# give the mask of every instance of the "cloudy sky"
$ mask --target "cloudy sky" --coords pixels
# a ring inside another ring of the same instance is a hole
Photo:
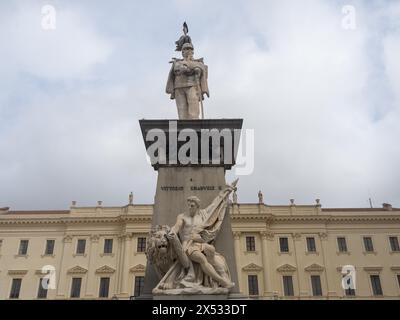
[[[181,0],[171,1],[27,0],[0,2],[0,165],[0,207],[9,206],[13,209],[67,209],[73,199],[80,205],[93,205],[100,199],[107,205],[126,205],[129,192],[133,190],[136,203],[152,203],[155,191],[156,174],[146,161],[138,119],[176,118],[176,104],[164,93],[170,58],[177,55],[173,42],[180,36],[183,21],[187,20],[197,57],[204,57],[209,67],[209,83],[211,98],[204,101],[207,118],[244,118],[244,128],[254,130],[255,141],[254,172],[240,177],[238,196],[240,202],[255,202],[260,188],[267,204],[288,204],[291,197],[299,204],[311,204],[319,197],[323,207],[368,207],[370,196],[375,207],[386,201],[400,208],[400,1],[335,1],[329,0],[281,1],[241,1]],[[43,28],[43,5],[52,5],[56,11],[55,30]],[[347,5],[355,9],[355,22],[352,14],[342,8]],[[230,172],[227,179],[232,180],[236,172]]]

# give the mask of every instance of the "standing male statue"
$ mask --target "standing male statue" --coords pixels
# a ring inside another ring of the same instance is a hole
[[[202,102],[204,99],[204,93],[209,98],[209,93],[207,81],[208,73],[208,67],[203,63],[203,58],[197,59],[193,59],[194,48],[190,37],[186,35],[188,31],[186,23],[184,25],[184,35],[176,43],[177,46],[176,51],[182,51],[183,59],[173,58],[171,70],[170,70],[166,87],[166,93],[170,95],[171,99],[175,99],[177,107],[179,119],[200,119],[200,104],[202,107]],[[204,118],[203,111],[202,109],[202,118]]]

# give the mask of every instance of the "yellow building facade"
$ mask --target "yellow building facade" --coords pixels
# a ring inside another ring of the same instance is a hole
[[[400,210],[386,204],[381,208],[354,208],[350,209],[322,208],[318,201],[315,205],[299,205],[273,206],[262,204],[230,204],[230,213],[239,283],[242,294],[251,298],[271,299],[400,299]],[[96,207],[78,207],[74,205],[67,211],[12,211],[7,208],[0,209],[0,299],[128,299],[141,294],[146,264],[146,240],[150,228],[153,205],[132,204],[120,207],[104,207],[100,201]],[[343,266],[355,267],[350,276],[355,286],[343,289]],[[47,290],[43,289],[42,281],[49,285]]]

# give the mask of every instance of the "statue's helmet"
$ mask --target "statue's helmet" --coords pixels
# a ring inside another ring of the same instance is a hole
[[[194,50],[194,48],[192,44],[193,43],[187,42],[183,44],[182,47],[182,52],[184,49],[191,48],[189,49]]]

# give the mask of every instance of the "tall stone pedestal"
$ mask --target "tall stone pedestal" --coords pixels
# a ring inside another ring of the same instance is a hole
[[[149,152],[155,141],[161,141],[159,136],[155,139],[153,133],[165,134],[165,146],[161,146],[161,150],[158,159],[151,156],[153,168],[158,171],[158,177],[152,221],[152,226],[161,225],[173,226],[176,221],[177,215],[185,211],[188,197],[194,195],[201,199],[201,208],[208,206],[226,184],[225,177],[225,171],[230,169],[234,165],[239,141],[240,132],[242,125],[242,119],[224,119],[220,120],[141,120],[140,124],[146,148]],[[231,294],[239,294],[236,264],[233,245],[233,238],[231,227],[230,215],[228,211],[215,242],[216,250],[224,256],[228,264],[235,287],[230,290]],[[189,140],[189,136],[193,139],[197,136],[198,142],[198,154],[191,158],[191,162],[183,164],[179,156],[179,150]],[[160,282],[151,264],[147,264],[142,298],[152,298],[152,289]],[[201,135],[213,129],[214,134],[224,132],[224,138],[212,141],[212,139],[202,139]],[[212,151],[218,148],[221,152],[218,160],[212,158]],[[190,132],[187,139],[182,141],[180,134],[186,130]],[[211,152],[205,158],[201,151],[207,150]]]

